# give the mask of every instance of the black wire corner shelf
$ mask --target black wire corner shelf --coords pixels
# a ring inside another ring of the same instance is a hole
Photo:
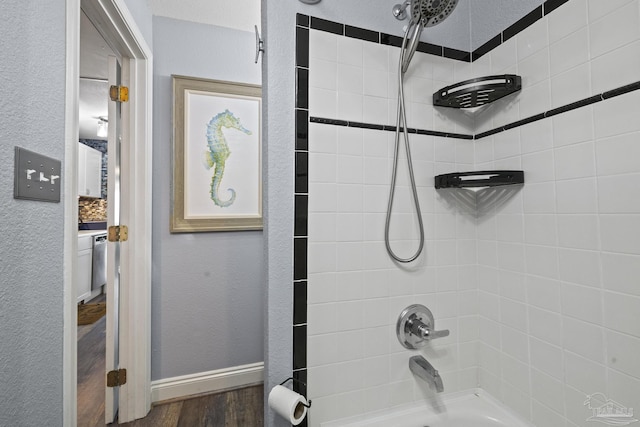
[[[469,188],[490,187],[510,185],[524,184],[524,172],[516,170],[494,170],[490,171],[457,172],[435,176],[435,189],[452,188]]]
[[[455,108],[472,108],[482,106],[497,100],[520,90],[522,86],[520,76],[512,74],[504,74],[475,78],[451,85],[443,88],[433,94],[433,105],[437,106]]]

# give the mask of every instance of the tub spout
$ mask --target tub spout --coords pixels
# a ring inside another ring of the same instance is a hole
[[[412,373],[428,383],[431,388],[435,388],[436,392],[440,393],[444,391],[443,382],[437,370],[425,359],[421,356],[414,356],[410,358],[409,366]]]

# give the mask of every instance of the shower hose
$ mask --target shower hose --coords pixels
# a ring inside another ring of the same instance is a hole
[[[406,112],[404,94],[404,75],[408,65],[403,66],[404,59],[407,54],[407,43],[409,32],[411,31],[412,25],[410,24],[407,28],[404,35],[401,49],[398,70],[398,99],[393,166],[389,196],[385,224],[385,241],[386,249],[390,256],[396,261],[402,263],[409,263],[417,259],[420,255],[424,247],[425,240],[423,223],[414,176],[412,162],[407,125]],[[404,142],[407,159],[407,163],[414,205],[419,228],[419,244],[417,249],[414,254],[406,258],[401,257],[396,254],[391,247],[390,242],[390,224],[396,185],[397,172],[401,132],[404,138]],[[413,25],[421,25],[422,23],[418,22]],[[412,52],[408,58],[410,62]],[[419,32],[417,32],[416,37],[419,37]],[[416,45],[418,40],[413,41]]]

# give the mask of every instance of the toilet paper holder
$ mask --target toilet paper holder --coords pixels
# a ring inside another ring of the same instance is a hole
[[[291,377],[289,377],[279,384],[280,385],[282,386],[290,380],[296,383],[298,383],[304,385],[305,389],[307,386],[308,385],[304,382],[295,378]],[[311,408],[312,401],[311,400],[307,400],[308,404],[306,404],[303,402],[301,402],[303,406],[304,406],[307,408]],[[305,398],[306,400],[306,395]]]

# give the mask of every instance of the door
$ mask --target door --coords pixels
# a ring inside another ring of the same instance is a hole
[[[107,315],[107,328],[109,337],[106,357],[110,368],[127,367],[127,382],[116,391],[107,389],[105,407],[105,420],[113,420],[117,414],[120,423],[145,417],[151,406],[151,315],[151,207],[152,173],[151,169],[152,147],[152,86],[153,80],[152,53],[124,0],[66,0],[67,80],[65,147],[65,159],[77,159],[79,123],[78,112],[80,7],[121,61],[123,83],[130,88],[131,101],[119,106],[113,105],[114,112],[122,107],[121,120],[114,120],[110,130],[110,144],[120,149],[120,168],[116,167],[113,159],[108,166],[111,177],[118,176],[121,186],[109,185],[109,197],[120,202],[120,208],[112,211],[113,203],[108,208],[108,224],[124,222],[130,229],[128,241],[120,244],[108,243],[108,257],[112,258],[109,267],[107,288],[114,287],[107,297],[111,302]],[[63,425],[75,426],[77,417],[77,363],[76,288],[77,238],[65,238],[65,299],[63,389]],[[77,228],[77,198],[64,197],[65,229],[72,230]],[[65,194],[77,194],[77,162],[65,162]],[[120,267],[115,267],[117,250],[120,256]],[[122,285],[116,287],[116,278]]]
[[[107,372],[116,371],[120,368],[119,348],[120,324],[119,320],[120,306],[120,271],[121,243],[117,241],[107,243],[107,279],[106,292],[107,296],[106,353],[105,359]],[[120,173],[121,169],[121,103],[110,99],[108,114],[108,187],[107,226],[120,226],[121,193],[120,189],[121,181]],[[119,398],[119,387],[108,387],[105,382],[105,424],[113,422],[117,414]],[[119,86],[121,82],[121,67],[117,57],[109,56],[109,86]]]

